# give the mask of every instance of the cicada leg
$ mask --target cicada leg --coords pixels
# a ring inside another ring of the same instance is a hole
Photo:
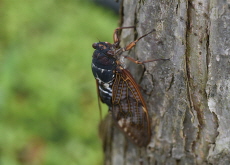
[[[114,30],[113,39],[115,47],[118,48],[119,46],[120,41],[119,34],[119,30],[124,29],[135,28],[135,26],[130,26],[128,27],[119,27]]]

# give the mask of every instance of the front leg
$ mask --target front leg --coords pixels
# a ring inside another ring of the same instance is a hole
[[[113,39],[115,47],[116,48],[120,47],[119,46],[120,41],[119,34],[118,35],[119,30],[123,29],[134,28],[136,27],[134,26],[131,26],[127,27],[119,27],[114,30]]]
[[[122,52],[127,51],[133,48],[139,40],[151,33],[155,31],[155,29],[152,30],[146,34],[140,37],[134,41],[132,42],[122,49]]]

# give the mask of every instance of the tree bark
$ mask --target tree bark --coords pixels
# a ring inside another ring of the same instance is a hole
[[[132,41],[155,28],[156,32],[140,40],[136,46],[127,54],[141,61],[149,59],[170,58],[170,61],[160,61],[147,63],[143,65],[138,66],[129,62],[125,64],[137,81],[144,90],[143,95],[147,104],[150,117],[152,121],[151,127],[153,132],[150,144],[145,148],[139,148],[127,140],[121,132],[112,124],[109,117],[101,125],[104,131],[103,135],[105,158],[105,165],[137,165],[142,164],[146,165],[163,164],[177,165],[194,164],[202,165],[209,164],[217,164],[224,165],[230,164],[230,92],[229,94],[230,85],[230,0],[220,0],[147,0],[143,1],[133,0],[123,0],[121,6],[121,26],[130,26],[135,25],[137,29],[122,30],[121,37],[121,46],[126,45]]]

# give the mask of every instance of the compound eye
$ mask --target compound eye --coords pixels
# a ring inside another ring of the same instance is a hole
[[[97,43],[93,43],[92,46],[95,50],[97,46]]]

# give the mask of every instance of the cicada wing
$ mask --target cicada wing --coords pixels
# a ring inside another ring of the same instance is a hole
[[[97,79],[96,78],[96,82],[97,94],[98,100],[98,104],[100,115],[100,119],[102,122],[102,115],[101,102],[101,98],[99,92],[99,84]]]
[[[125,132],[126,136],[132,140],[135,143],[140,146],[145,146],[149,143],[151,135],[150,127],[150,123],[147,110],[146,105],[138,87],[134,79],[131,75],[128,70],[122,69],[120,73],[116,73],[116,77],[113,85],[112,106],[110,109],[112,111],[112,115],[118,126]]]

